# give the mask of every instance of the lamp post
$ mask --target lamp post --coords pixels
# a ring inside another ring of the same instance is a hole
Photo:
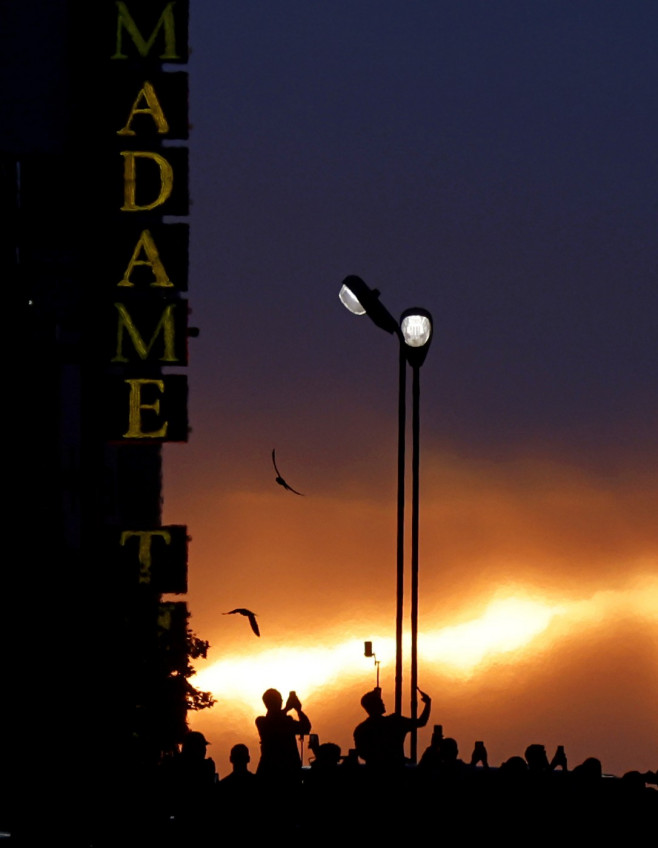
[[[420,388],[420,369],[426,357],[432,337],[432,319],[429,312],[421,308],[407,309],[401,315],[400,324],[407,361],[412,369],[412,515],[411,538],[411,665],[410,676],[411,698],[411,719],[416,720],[418,712],[418,586],[419,492],[419,467],[420,429],[419,410]],[[414,764],[417,760],[417,726],[411,730],[410,757]]]
[[[399,338],[398,438],[397,530],[396,608],[395,713],[402,714],[402,651],[404,572],[405,454],[406,420],[406,365],[410,364],[413,374],[413,400],[412,513],[411,634],[411,709],[413,718],[417,718],[417,643],[418,621],[418,516],[419,494],[419,370],[426,356],[432,333],[432,321],[430,313],[421,308],[405,310],[398,323],[379,300],[379,291],[368,287],[358,276],[345,277],[339,296],[342,303],[353,313],[359,315],[367,314],[376,325]],[[417,751],[417,732],[415,728],[411,737],[411,758],[415,763]]]
[[[390,334],[397,335],[399,346],[398,411],[397,508],[396,574],[395,685],[394,711],[401,715],[402,707],[402,643],[403,621],[404,571],[404,521],[405,499],[405,439],[406,417],[406,362],[403,337],[399,324],[380,301],[378,290],[369,288],[363,280],[357,276],[351,275],[344,279],[340,290],[339,297],[344,306],[355,315],[367,314],[376,325]]]

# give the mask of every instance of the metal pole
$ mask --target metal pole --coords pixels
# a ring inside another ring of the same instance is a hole
[[[398,403],[398,467],[397,498],[397,564],[396,587],[396,631],[395,690],[395,713],[402,714],[402,644],[403,622],[404,574],[404,522],[405,500],[405,435],[406,425],[406,360],[404,346],[404,340],[398,332],[399,350],[399,380]]]
[[[418,700],[417,696],[418,676],[418,550],[419,524],[419,374],[420,370],[419,366],[413,366],[412,396],[413,400],[412,423],[412,509],[411,532],[411,682],[411,718],[416,721],[418,713]],[[411,733],[411,763],[417,763],[417,727],[413,726]]]

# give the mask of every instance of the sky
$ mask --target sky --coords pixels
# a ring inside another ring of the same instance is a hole
[[[337,742],[347,754],[354,727],[365,717],[358,700],[380,677],[387,707],[393,710],[398,352],[395,338],[343,309],[337,297],[342,278],[355,273],[376,289],[393,316],[414,305],[432,312],[435,333],[420,378],[421,455],[419,684],[434,699],[429,726],[418,735],[421,753],[435,723],[457,739],[462,757],[482,738],[494,765],[536,743],[565,746],[571,766],[597,755],[608,773],[658,765],[658,520],[658,392],[656,246],[658,111],[656,102],[658,7],[646,2],[435,0],[276,0],[190,0],[190,307],[200,337],[190,340],[190,441],[164,448],[165,521],[188,526],[191,627],[212,645],[192,682],[215,693],[216,706],[191,716],[191,725],[207,734],[220,776],[228,772],[229,746],[244,741],[257,764],[260,694],[269,687],[297,691],[321,741]],[[222,615],[237,606],[256,611],[262,637],[252,635],[246,618]],[[283,475],[302,497],[276,486],[271,449]],[[379,666],[363,655],[363,641],[371,640]],[[407,645],[403,711],[409,713]]]

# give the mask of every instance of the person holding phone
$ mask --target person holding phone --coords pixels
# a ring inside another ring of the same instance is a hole
[[[261,754],[256,774],[261,778],[297,782],[301,777],[301,761],[296,739],[308,735],[311,729],[311,722],[302,710],[302,706],[295,692],[291,691],[284,707],[281,693],[275,689],[269,689],[261,696],[267,710],[266,715],[257,717],[255,722],[260,738]],[[298,715],[296,719],[289,715],[292,710]]]

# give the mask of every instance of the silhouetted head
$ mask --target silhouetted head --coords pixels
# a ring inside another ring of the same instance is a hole
[[[530,770],[533,771],[539,771],[548,770],[550,767],[544,745],[539,744],[531,744],[526,748],[525,755],[525,759]]]
[[[573,775],[578,779],[590,782],[597,781],[602,778],[602,766],[600,760],[594,757],[589,757],[573,769]]]
[[[517,756],[512,756],[502,763],[498,772],[505,777],[513,778],[522,776],[526,774],[528,770],[528,766],[526,761],[523,757]]]
[[[341,757],[341,750],[340,746],[334,743],[323,743],[317,747],[315,759],[312,764],[314,767],[325,768],[334,768],[339,764]]]
[[[440,753],[441,759],[445,762],[453,762],[457,760],[458,754],[458,746],[456,740],[450,737],[447,737],[442,740],[440,748]]]
[[[361,704],[369,716],[376,716],[383,715],[386,711],[381,694],[381,689],[378,687],[363,695],[361,699]]]
[[[637,770],[625,772],[621,779],[621,785],[624,790],[631,793],[640,793],[644,791],[645,787],[645,776]]]
[[[230,755],[230,761],[233,765],[242,766],[246,766],[250,761],[250,756],[248,747],[243,744],[236,744],[231,748]]]
[[[182,752],[185,756],[197,758],[201,759],[205,758],[207,745],[210,744],[205,738],[202,733],[195,731],[189,731],[185,737],[182,744]]]
[[[271,688],[263,692],[262,699],[268,711],[274,711],[282,709],[283,699],[281,694],[278,690]]]

